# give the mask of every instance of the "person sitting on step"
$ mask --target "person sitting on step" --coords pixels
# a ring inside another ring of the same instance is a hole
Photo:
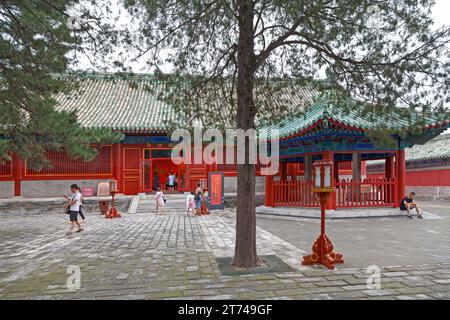
[[[400,210],[408,212],[407,213],[407,217],[412,219],[411,213],[411,209],[415,209],[417,214],[417,218],[422,219],[423,219],[422,214],[421,216],[420,210],[417,204],[414,199],[416,194],[412,191],[410,194],[402,199],[400,205]]]

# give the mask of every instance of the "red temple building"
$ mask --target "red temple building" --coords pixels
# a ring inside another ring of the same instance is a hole
[[[164,83],[150,76],[133,76],[122,78],[100,75],[86,75],[80,83],[80,89],[69,95],[61,93],[56,96],[58,110],[76,111],[80,125],[87,128],[102,127],[122,132],[125,138],[119,144],[101,146],[97,157],[89,162],[69,158],[65,152],[48,152],[48,157],[53,164],[52,168],[39,171],[34,171],[27,167],[27,162],[12,154],[12,160],[0,166],[0,197],[22,196],[27,197],[60,196],[72,182],[85,187],[96,188],[99,183],[113,179],[117,180],[119,192],[129,195],[153,191],[155,176],[159,175],[160,185],[164,186],[169,172],[178,176],[178,192],[192,190],[196,183],[206,180],[208,172],[225,172],[225,192],[236,191],[236,165],[215,164],[175,165],[170,158],[173,145],[164,123],[175,116],[173,110],[157,98],[164,88]],[[306,114],[271,127],[280,129],[280,170],[276,176],[261,176],[257,165],[257,190],[265,191],[265,206],[317,206],[311,191],[311,167],[314,160],[329,159],[334,161],[334,174],[336,189],[329,204],[329,209],[368,206],[397,206],[400,198],[404,195],[407,182],[405,166],[405,149],[416,144],[422,144],[439,135],[449,127],[449,121],[439,122],[428,118],[420,135],[410,135],[403,139],[396,137],[397,147],[389,149],[378,149],[367,136],[367,130],[380,125],[381,121],[368,120],[354,111],[348,113],[345,109],[325,102],[315,103],[309,94],[299,90],[298,97],[293,97],[294,108],[303,108],[305,103],[313,106]],[[383,174],[366,174],[364,163],[370,160],[383,160]],[[407,126],[401,119],[392,119],[392,126]]]

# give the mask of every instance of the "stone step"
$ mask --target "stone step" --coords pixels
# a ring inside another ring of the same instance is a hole
[[[181,205],[186,205],[186,201],[173,201],[170,199],[166,199],[166,204]],[[138,206],[144,206],[155,205],[155,201],[150,201],[152,202],[148,202],[142,203],[144,202],[139,202]]]
[[[176,199],[166,198],[166,200],[171,202],[172,203],[179,203],[186,202],[186,199]],[[146,204],[155,203],[156,199],[151,199],[153,200],[143,200],[145,201],[141,200],[140,199],[139,204]]]
[[[186,206],[167,206],[164,208],[176,211],[179,210],[186,210]],[[147,207],[138,207],[136,211],[136,212],[150,210],[155,210],[156,206],[149,206]]]
[[[165,199],[167,200],[165,208],[163,209],[167,212],[184,212],[186,209],[186,194],[164,194]],[[144,214],[149,213],[154,213],[156,209],[156,202],[155,195],[140,195],[138,204],[136,209],[136,213]]]
[[[138,214],[153,213],[157,210],[153,209],[154,210],[137,211],[136,214]],[[164,209],[166,210],[162,210],[166,212],[179,213],[183,213],[187,211],[185,210],[175,210],[177,211],[172,210]]]
[[[176,202],[176,203],[171,201],[167,201],[166,204],[166,206],[185,206],[186,204],[186,202]],[[154,201],[153,203],[140,203],[139,202],[138,207],[147,207],[154,206],[156,205]]]

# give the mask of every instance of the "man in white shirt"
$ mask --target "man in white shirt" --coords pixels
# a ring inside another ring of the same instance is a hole
[[[168,184],[169,190],[173,190],[175,186],[175,176],[171,173],[170,175],[169,173],[168,180]]]
[[[77,185],[73,183],[70,187],[72,194],[71,198],[67,197],[68,201],[67,208],[68,206],[68,212],[71,224],[71,227],[67,234],[68,235],[72,234],[72,231],[75,227],[75,225],[79,227],[77,232],[79,232],[83,231],[80,224],[77,219],[80,208],[81,202],[81,194]]]

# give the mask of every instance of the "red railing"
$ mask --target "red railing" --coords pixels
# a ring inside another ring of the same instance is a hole
[[[11,177],[12,175],[12,163],[9,161],[4,160],[0,159],[0,177]]]
[[[103,146],[98,152],[97,156],[92,161],[84,161],[81,159],[70,159],[66,152],[57,152],[47,151],[47,158],[52,164],[53,168],[44,169],[37,171],[26,168],[26,176],[39,176],[72,175],[108,175],[112,174],[112,146]]]
[[[360,180],[344,179],[336,181],[336,207],[369,207],[394,206],[395,178],[386,179],[388,178],[376,178],[374,179],[366,179]]]
[[[339,162],[338,165],[339,169],[342,170],[352,170],[352,162]]]
[[[298,180],[294,181],[273,181],[273,206],[304,206],[306,207],[319,206],[319,205],[312,192],[312,181]]]
[[[395,178],[384,179],[367,179],[355,181],[343,179],[336,181],[336,208],[361,207],[375,207],[394,206],[395,198]],[[312,181],[298,180],[293,181],[273,181],[273,207],[280,207],[299,206],[302,207],[314,207],[319,205],[312,191]]]

